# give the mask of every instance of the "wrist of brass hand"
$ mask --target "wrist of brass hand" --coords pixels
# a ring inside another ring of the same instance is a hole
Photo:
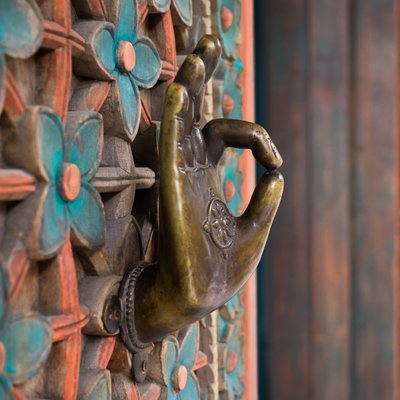
[[[157,264],[128,271],[121,289],[121,298],[124,315],[121,326],[122,335],[129,349],[136,349],[148,342],[159,340],[166,335],[200,319],[225,303],[237,293],[254,271],[260,259],[283,192],[283,178],[277,170],[282,164],[282,159],[266,131],[259,125],[242,121],[221,119],[211,121],[201,130],[198,124],[205,82],[211,77],[218,63],[221,52],[219,41],[214,36],[205,36],[200,41],[193,54],[188,56],[167,91],[161,128],[159,151],[160,173],[160,237],[159,260]],[[248,208],[240,217],[231,215],[225,202],[217,167],[223,153],[227,147],[247,148],[266,169],[254,192]],[[140,346],[132,344],[136,340]],[[129,284],[131,277],[133,284]]]

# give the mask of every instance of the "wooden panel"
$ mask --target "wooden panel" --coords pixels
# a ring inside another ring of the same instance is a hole
[[[245,391],[244,400],[257,400],[258,396],[257,345],[257,290],[256,273],[250,279],[244,288],[243,299],[245,311],[243,319],[244,355],[244,368],[245,374],[244,379]],[[254,25],[253,16],[254,8],[252,0],[242,0],[241,32],[242,38],[242,42],[239,49],[239,53],[244,65],[244,69],[239,78],[243,97],[242,111],[244,120],[251,121],[255,121],[255,103],[254,88],[255,84],[254,69]],[[244,206],[246,206],[249,202],[255,186],[255,164],[253,156],[249,150],[245,150],[242,155],[241,159],[243,178],[242,194]]]
[[[398,221],[399,196],[398,189],[399,170],[398,165],[398,106],[397,102],[398,58],[398,38],[397,34],[398,18],[396,0],[354,0],[354,7],[354,111],[353,164],[354,172],[352,176],[353,214],[353,302],[353,399],[398,399],[398,339],[399,322],[398,317]]]
[[[307,291],[308,287],[308,241],[307,195],[305,183],[308,172],[308,150],[306,145],[307,119],[304,108],[307,99],[306,82],[305,78],[307,69],[307,37],[305,0],[270,0],[268,10],[266,3],[261,1],[257,2],[255,15],[260,17],[256,37],[262,47],[256,52],[256,76],[258,95],[258,122],[266,127],[274,138],[274,142],[285,160],[282,170],[285,180],[285,193],[267,244],[268,270],[263,265],[259,271],[260,305],[263,312],[259,313],[260,335],[259,349],[268,349],[268,355],[265,350],[260,353],[261,370],[271,369],[268,382],[271,399],[309,399],[308,390],[308,380],[309,306]],[[264,386],[264,390],[260,390],[260,398],[266,399],[265,376],[259,380]],[[265,37],[269,38],[269,53],[265,48]],[[265,15],[268,11],[269,17],[265,21]]]
[[[398,118],[398,55],[399,37],[398,2],[394,0],[286,1],[271,0],[269,8],[262,2],[256,2],[257,37],[262,38],[256,53],[259,122],[268,127],[285,161],[283,171],[286,182],[284,197],[268,246],[267,259],[259,274],[260,300],[260,351],[261,397],[272,399],[363,399],[399,399],[399,323],[398,240],[397,225],[399,209]],[[260,44],[266,36],[269,44]]]
[[[349,369],[350,293],[349,177],[349,90],[348,86],[349,70],[349,54],[350,46],[348,42],[349,0],[311,0],[309,4],[308,24],[309,28],[309,107],[308,124],[309,162],[307,170],[309,185],[308,215],[309,219],[310,310],[310,377],[311,389],[309,398],[329,400],[348,399],[350,394]]]

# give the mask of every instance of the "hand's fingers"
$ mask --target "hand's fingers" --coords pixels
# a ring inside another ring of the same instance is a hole
[[[232,262],[230,266],[232,270],[231,276],[235,277],[236,282],[232,282],[240,286],[245,282],[257,266],[262,255],[267,238],[282,196],[284,185],[284,181],[282,175],[277,171],[272,172],[267,172],[263,175],[254,192],[249,205],[243,215],[237,218],[237,230],[238,228],[236,253],[232,258]]]
[[[261,163],[269,171],[279,168],[282,164],[282,158],[265,129],[259,125],[254,123],[244,121],[229,119],[216,119],[209,122],[203,129],[204,138],[207,145],[207,152],[212,163],[217,164],[226,147],[244,148],[251,149],[253,154],[257,161]]]
[[[221,53],[221,46],[217,38],[210,35],[205,35],[199,42],[193,54],[188,56],[180,68],[173,83],[167,91],[161,128],[160,149],[160,157],[161,173],[169,174],[169,177],[173,177],[179,167],[184,167],[183,141],[185,130],[184,120],[187,113],[190,110],[189,105],[190,101],[195,101],[203,89],[205,82],[213,73],[218,63]]]
[[[206,73],[205,66],[204,62],[200,56],[201,55],[191,54],[186,57],[175,78],[174,82],[182,84],[186,89],[190,97],[190,98],[194,99],[200,92],[204,85]]]
[[[196,47],[193,53],[199,56],[203,61],[205,65],[206,70],[206,74],[205,81],[206,82],[210,79],[218,64],[220,59],[222,50],[221,45],[217,37],[213,35],[206,35],[201,38]]]
[[[172,168],[185,165],[182,151],[182,142],[184,135],[184,118],[189,109],[190,97],[195,97],[199,92],[204,84],[205,74],[205,69],[203,61],[197,55],[189,55],[186,59],[180,69],[173,84],[171,84],[167,90],[161,127],[160,144],[160,159],[161,171]]]

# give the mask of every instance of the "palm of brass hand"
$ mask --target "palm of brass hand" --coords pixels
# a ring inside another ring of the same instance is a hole
[[[141,341],[154,341],[201,318],[226,302],[239,290],[254,271],[260,258],[283,191],[283,178],[276,170],[282,163],[281,158],[265,130],[256,124],[241,121],[220,119],[211,121],[201,130],[198,124],[201,110],[204,84],[211,76],[218,62],[221,51],[219,41],[211,36],[205,36],[200,41],[193,54],[188,56],[167,92],[161,129],[160,146],[160,243],[158,264],[137,270],[135,277],[134,309],[126,319]],[[218,162],[227,146],[251,149],[255,157],[267,170],[256,188],[249,206],[242,216],[236,217],[230,213],[224,199],[218,167]],[[123,338],[129,336],[128,330],[122,327]]]

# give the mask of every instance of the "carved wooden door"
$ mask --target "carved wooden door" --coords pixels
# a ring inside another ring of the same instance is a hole
[[[223,56],[213,79],[207,84],[202,122],[219,117],[252,119],[251,1],[244,6],[236,0],[0,0],[0,229],[1,239],[0,398],[81,399],[254,399],[256,379],[254,368],[254,281],[228,303],[199,322],[169,336],[140,353],[132,354],[122,342],[119,333],[119,310],[117,297],[121,280],[127,268],[142,260],[151,262],[157,258],[158,232],[158,142],[165,92],[186,55],[190,54],[203,33],[215,33],[222,42]],[[229,208],[236,214],[243,209],[251,190],[253,162],[246,151],[231,150],[225,154],[220,174]],[[248,96],[243,105],[243,94]]]

